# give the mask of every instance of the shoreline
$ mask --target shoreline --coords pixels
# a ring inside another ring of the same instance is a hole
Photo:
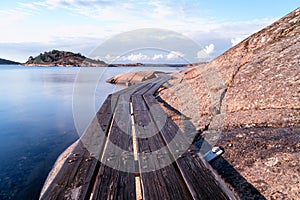
[[[248,126],[246,123],[245,126],[237,127],[238,123],[244,123],[241,121],[231,125],[227,126],[222,132],[222,134],[217,143],[217,145],[225,148],[225,153],[223,157],[214,161],[211,165],[218,173],[230,188],[239,196],[244,196],[248,194],[244,192],[246,191],[250,192],[252,196],[261,197],[259,191],[263,191],[267,192],[271,195],[274,190],[261,189],[265,185],[259,186],[255,184],[253,187],[253,181],[262,177],[266,177],[265,180],[270,180],[267,175],[260,171],[261,169],[281,171],[281,166],[284,165],[288,168],[288,164],[294,159],[295,155],[288,154],[284,150],[283,155],[279,153],[275,145],[275,151],[271,148],[267,151],[265,151],[265,160],[259,157],[262,150],[258,148],[266,142],[264,137],[271,137],[270,132],[280,135],[280,130],[288,131],[292,138],[294,132],[296,135],[300,133],[300,125],[286,121],[280,126],[276,127],[277,122],[275,120],[273,125],[268,126],[256,124]],[[52,169],[42,189],[40,196],[43,194],[59,172],[62,165],[73,150],[79,140],[70,146],[59,156]],[[242,175],[237,171],[241,170],[246,172],[252,170],[251,165],[247,164],[249,159],[253,159],[252,148],[253,136],[261,143],[257,148],[255,161],[251,161],[255,166],[258,165],[259,169],[255,169],[257,173],[261,173],[259,177],[250,173],[243,173]],[[117,84],[128,84],[128,79],[133,80],[135,76],[144,78],[144,80],[149,80],[148,75],[156,71],[146,72],[137,72],[118,75],[119,81]],[[288,148],[292,149],[295,141],[297,144],[297,138],[292,140],[282,140],[282,143]],[[160,104],[172,119],[176,119],[176,114],[167,107],[164,107],[164,103]],[[246,159],[244,157],[234,156],[240,154],[240,150],[246,148],[247,146],[249,155]],[[163,102],[168,101],[171,97],[163,94],[161,101]],[[202,140],[195,138],[195,144],[202,144]],[[202,137],[207,139],[205,135],[209,135],[209,131],[204,131]],[[181,120],[175,120],[182,129]],[[163,86],[158,90],[164,93],[165,88]],[[238,142],[241,138],[248,142]],[[278,160],[282,160],[282,156],[285,156],[285,162]],[[139,83],[135,79],[132,84]],[[298,163],[293,163],[300,166],[300,160]],[[112,80],[116,77],[113,77],[107,80]],[[168,84],[174,84],[171,80]],[[177,76],[173,81],[179,79]],[[230,163],[237,163],[232,166]],[[273,139],[275,144],[277,139]],[[296,154],[300,156],[300,151]],[[257,133],[256,137],[253,133]],[[281,164],[277,165],[279,161]],[[268,141],[272,141],[269,138]],[[274,152],[278,152],[275,155]],[[268,120],[267,118],[263,120]]]
[[[71,65],[53,64],[54,63],[48,64],[25,64],[20,63],[18,64],[10,64],[13,65],[20,65],[26,67],[117,67],[155,67],[159,68],[162,67],[181,68],[189,68],[195,65],[195,64],[190,65],[180,64],[140,64],[115,64],[97,65]],[[8,64],[2,64],[5,65],[10,65]]]
[[[51,183],[55,178],[56,176],[59,172],[63,164],[67,159],[68,157],[74,149],[74,148],[78,143],[81,140],[79,139],[76,141],[68,147],[59,155],[54,164],[45,181],[41,191],[39,199],[40,198],[48,188]]]
[[[221,145],[225,150],[225,154],[211,163],[229,187],[242,199],[248,198],[259,199],[300,199],[298,186],[300,181],[300,135],[299,66],[299,36],[300,7],[276,22],[247,38],[209,63],[192,67],[178,73],[173,73],[171,79],[162,85],[157,96],[160,105],[168,115],[186,134],[197,133],[194,142],[201,148],[200,152],[204,153],[209,150],[215,145]],[[135,76],[127,78],[128,74],[120,76],[125,80],[125,84]]]

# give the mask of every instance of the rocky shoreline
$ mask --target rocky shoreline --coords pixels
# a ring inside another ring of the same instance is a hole
[[[157,75],[162,73],[164,72],[154,71],[139,71],[137,72],[131,72],[124,74],[117,75],[113,77],[106,80],[107,83],[118,84],[129,86],[144,81],[157,77]]]
[[[49,173],[47,178],[43,186],[42,191],[41,191],[40,195],[41,197],[50,185],[51,183],[59,172],[63,164],[67,159],[70,154],[71,154],[75,147],[78,143],[80,141],[76,141],[63,152],[57,159],[50,173]]]
[[[300,181],[299,161],[300,143],[300,58],[299,54],[300,48],[300,7],[294,11],[273,24],[254,34],[212,61],[204,66],[194,67],[173,75],[173,79],[164,85],[165,89],[160,94],[165,109],[181,128],[187,132],[198,131],[198,137],[196,141],[200,146],[206,142],[208,146],[218,145],[226,149],[223,157],[214,161],[213,166],[225,180],[230,187],[242,199],[300,199],[299,185]],[[201,150],[206,151],[203,145]]]
[[[213,146],[217,145],[225,148],[225,154],[220,158],[214,161],[212,165],[236,194],[241,199],[300,199],[299,185],[300,181],[300,90],[300,58],[299,54],[300,48],[300,7],[273,24],[254,34],[209,63],[195,66],[181,72],[172,74],[173,78],[165,83],[159,91],[161,105],[173,120],[187,133],[196,131],[198,133],[195,142],[199,147],[200,152],[204,152]],[[107,82],[115,83],[132,84],[154,77],[154,72],[141,72],[116,76]]]

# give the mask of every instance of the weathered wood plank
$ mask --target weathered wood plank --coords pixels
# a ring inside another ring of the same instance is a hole
[[[146,92],[143,94],[145,96],[152,95],[160,88],[162,84],[170,79],[171,78],[167,75],[162,76],[164,77],[159,78],[156,84]]]
[[[140,170],[140,174],[142,186],[143,199],[188,199],[189,197],[187,190],[180,180],[169,156],[169,153],[165,147],[164,149],[164,144],[150,116],[149,111],[140,110],[142,103],[142,107],[147,107],[141,95],[135,94],[132,100],[134,115],[135,129],[138,140],[139,164]],[[139,92],[142,94],[144,92]]]
[[[102,163],[99,170],[93,192],[93,199],[135,199],[135,174],[126,171],[122,171],[134,166],[133,158],[132,147],[132,136],[125,134],[119,134],[123,131],[120,130],[115,121],[110,133],[109,138],[105,151],[101,159]],[[126,151],[122,149],[128,150]]]
[[[99,160],[94,156],[100,155],[100,151],[103,147],[108,126],[112,117],[112,113],[111,111],[115,105],[111,104],[112,100],[112,96],[109,96],[104,103],[96,117],[92,121],[87,129],[76,146],[63,164],[59,172],[54,179],[52,184],[50,185],[41,198],[42,199],[68,199],[75,195],[80,199],[84,199],[88,198],[95,176],[95,172],[99,166]],[[113,102],[117,103],[116,101]],[[106,120],[99,120],[104,119]]]
[[[131,116],[129,103],[131,94],[140,89],[145,87],[144,83],[127,89],[126,92],[120,93],[118,104],[115,109],[115,113],[106,145],[105,150],[101,158],[101,164],[92,194],[92,199],[136,199],[135,180],[135,175],[134,171],[135,167],[133,151],[133,142],[132,138],[130,116]]]
[[[159,79],[158,79],[153,82],[147,83],[145,83],[145,87],[144,87],[140,89],[135,91],[131,96],[132,101],[136,102],[135,103],[135,111],[146,111],[147,109],[146,105],[143,102],[142,104],[143,99],[139,98],[139,97],[145,93],[157,84],[155,83],[161,80]]]
[[[189,136],[185,136],[173,121],[168,117],[164,121],[163,125],[161,116],[165,116],[163,109],[159,105],[155,100],[154,97],[148,96],[145,100],[148,107],[155,108],[150,110],[150,112],[156,124],[161,127],[161,134],[164,141],[168,146],[169,150],[176,161],[175,162],[194,200],[195,199],[236,199],[230,190],[229,190],[224,182],[220,180],[216,181],[215,176],[213,170],[208,168],[209,167],[202,162],[206,162],[200,159],[197,154],[193,152],[196,148],[192,144]]]
[[[149,83],[147,82],[144,83],[145,85],[146,86],[140,89],[135,91],[132,95],[132,96],[137,95],[141,95],[143,94],[153,87],[154,84],[155,86],[155,83],[159,80],[152,80],[154,81]]]

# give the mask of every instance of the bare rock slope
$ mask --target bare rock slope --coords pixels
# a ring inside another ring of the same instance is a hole
[[[139,71],[137,72],[131,72],[123,74],[120,74],[106,80],[106,82],[114,84],[123,84],[128,86],[133,85],[140,82],[150,79],[155,78],[157,74],[161,73],[162,72],[154,71]]]
[[[187,131],[195,131],[195,129],[201,133],[199,141],[204,139],[212,145],[220,145],[224,147],[226,152],[223,158],[214,161],[213,165],[237,194],[243,199],[300,199],[300,105],[300,7],[278,21],[249,37],[211,62],[204,66],[199,66],[174,74],[174,78],[165,84],[166,89],[161,92],[161,97],[166,105],[165,109],[180,126]],[[193,124],[188,126],[185,122],[187,118]]]

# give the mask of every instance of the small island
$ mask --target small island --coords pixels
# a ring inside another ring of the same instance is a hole
[[[104,61],[91,59],[84,56],[79,53],[74,53],[65,51],[53,50],[52,51],[41,53],[38,56],[34,57],[30,56],[27,62],[22,65],[27,66],[51,66],[78,67],[88,66],[91,67],[103,67],[108,65],[104,62]]]
[[[0,57],[0,65],[18,65],[21,64],[17,62],[4,59],[1,59]]]

